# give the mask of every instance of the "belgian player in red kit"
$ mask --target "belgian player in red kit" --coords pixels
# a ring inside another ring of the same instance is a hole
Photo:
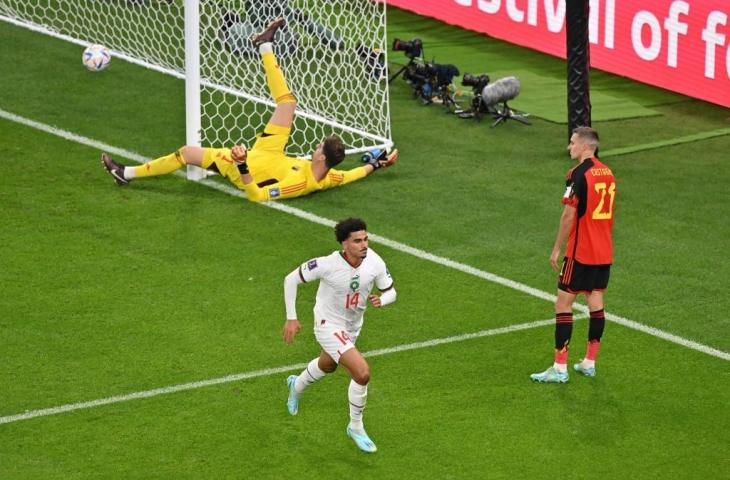
[[[554,270],[559,271],[558,292],[555,308],[556,316],[554,365],[543,372],[532,374],[530,378],[538,382],[565,383],[569,377],[567,369],[569,343],[572,335],[573,320],[572,307],[577,295],[581,293],[585,295],[590,313],[587,350],[584,359],[573,368],[581,374],[591,377],[596,375],[595,362],[605,324],[603,294],[608,285],[612,255],[612,231],[616,191],[616,183],[612,171],[595,156],[599,143],[598,133],[590,127],[579,127],[573,130],[568,148],[571,158],[580,163],[568,172],[565,193],[562,199],[564,206],[556,239],[550,258],[550,262]],[[558,262],[564,244],[566,248],[561,267]]]

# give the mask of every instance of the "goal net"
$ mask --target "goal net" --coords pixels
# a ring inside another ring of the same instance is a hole
[[[287,153],[294,156],[309,156],[321,139],[330,134],[341,136],[350,153],[391,145],[386,66],[385,2],[363,0],[0,0],[0,19],[85,46],[92,43],[101,44],[112,50],[113,56],[174,76],[190,81],[190,72],[186,72],[186,48],[194,48],[186,40],[186,10],[200,12],[195,18],[199,68],[196,90],[199,101],[199,140],[203,145],[221,147],[241,143],[250,146],[266,124],[274,106],[267,87],[259,55],[251,46],[249,38],[279,16],[286,17],[286,26],[277,32],[275,51],[290,88],[298,100],[297,114]]]

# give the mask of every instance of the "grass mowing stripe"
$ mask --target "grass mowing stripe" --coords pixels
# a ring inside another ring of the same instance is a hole
[[[497,275],[445,258],[372,233],[369,238],[375,242],[428,261],[460,271],[551,302],[555,302],[555,295]],[[0,109],[0,117],[70,140],[102,150],[141,163],[146,162],[146,158],[136,153],[128,151],[51,126],[22,117]],[[730,362],[730,353],[645,325],[635,321],[606,312],[606,319],[621,325],[706,354]],[[262,205],[285,212],[318,224],[333,227],[336,222],[285,204],[276,202],[267,202]],[[200,183],[233,196],[244,197],[243,192],[229,185],[204,179]],[[589,309],[584,305],[576,304],[575,309],[587,314]],[[730,129],[715,130],[716,136],[730,133]],[[695,138],[702,135],[709,135],[714,132],[705,133],[678,138]],[[181,177],[186,176],[178,170],[175,174]]]
[[[176,385],[104,398],[100,399],[29,411],[19,414],[0,417],[0,425],[45,416],[49,416],[79,410],[128,401],[147,398],[177,392],[195,389],[253,378],[262,377],[305,368],[307,364],[301,363],[240,373],[217,378]],[[463,334],[407,344],[397,345],[392,347],[364,352],[364,357],[372,357],[405,351],[430,347],[519,331],[553,324],[555,319],[542,320],[484,330],[478,332]],[[578,319],[585,318],[585,315],[575,317]]]
[[[104,398],[95,400],[24,412],[25,413],[0,417],[0,425],[38,417],[54,415],[89,408],[128,401],[199,388],[280,373],[303,368],[307,365],[304,363],[240,373],[218,378],[176,385]]]
[[[721,129],[693,134],[655,142],[608,150],[601,152],[601,158],[624,155],[643,151],[656,149],[671,146],[699,141],[727,135],[730,135],[730,127]]]

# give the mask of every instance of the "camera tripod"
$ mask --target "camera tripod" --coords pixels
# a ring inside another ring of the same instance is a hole
[[[432,103],[438,103],[443,105],[447,113],[458,113],[460,109],[456,102],[454,95],[449,91],[449,85],[440,85],[434,92],[435,94],[432,98]]]
[[[491,115],[495,120],[490,127],[493,128],[500,124],[512,119],[527,125],[532,125],[528,119],[529,113],[518,111],[511,108],[507,103],[507,101],[503,101],[501,105],[486,105],[480,98],[473,101],[471,110],[457,110],[455,113],[462,119],[473,118],[480,122],[485,113]]]
[[[532,125],[527,119],[528,113],[517,111],[508,106],[507,101],[504,101],[500,107],[493,107],[492,116],[496,119],[490,127],[493,128],[502,123],[510,119],[515,120],[527,125]]]
[[[400,68],[397,72],[388,78],[388,82],[390,83],[396,79],[396,78],[402,74],[410,67],[415,63],[415,57],[407,57],[409,58],[409,62],[405,65]]]

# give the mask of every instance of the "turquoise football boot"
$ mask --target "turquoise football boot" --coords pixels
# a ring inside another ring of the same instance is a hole
[[[369,453],[373,453],[377,451],[377,447],[364,430],[360,431],[353,430],[349,425],[347,428],[347,434],[355,443],[359,449],[365,452]]]
[[[567,372],[558,372],[553,366],[543,372],[531,374],[530,377],[532,380],[543,383],[565,383],[569,381],[569,376]]]
[[[596,373],[595,367],[587,367],[587,368],[582,366],[581,363],[578,363],[574,364],[574,370],[586,376],[591,377],[595,377]]]
[[[287,403],[287,407],[288,411],[291,415],[296,415],[298,412],[298,405],[299,397],[295,390],[294,386],[296,381],[297,377],[296,375],[290,375],[287,379],[287,384],[289,392]]]

